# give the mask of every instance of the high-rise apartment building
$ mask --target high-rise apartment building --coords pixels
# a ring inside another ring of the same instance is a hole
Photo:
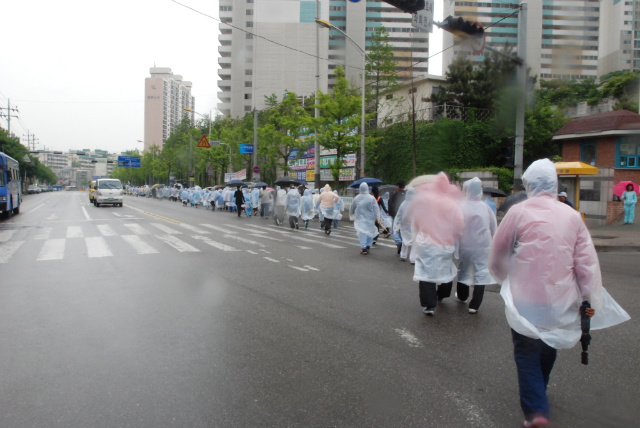
[[[640,0],[602,0],[600,8],[600,30],[599,51],[599,75],[601,76],[610,72],[620,70],[631,71],[640,69]]]
[[[182,81],[182,76],[173,74],[170,68],[153,67],[149,70],[151,76],[145,79],[145,116],[144,139],[144,149],[147,150],[151,147],[156,146],[161,149],[171,132],[180,122],[185,114],[184,107],[195,111],[195,101],[191,93],[192,82]]]
[[[601,0],[537,0],[527,2],[528,13],[527,26],[527,46],[526,63],[531,70],[531,74],[545,80],[562,78],[580,80],[587,78],[598,78],[598,55]],[[466,0],[444,0],[444,16],[450,15],[481,23],[485,28],[486,45],[500,50],[507,44],[511,45],[515,54],[517,44],[518,24],[519,17],[517,13],[520,1],[514,0],[488,1]],[[470,54],[473,61],[482,61],[482,55],[474,56],[469,48],[461,45],[447,50],[443,59],[443,70],[447,69],[456,54]],[[453,35],[445,32],[444,49],[454,45]],[[607,0],[612,3],[617,0]]]
[[[368,48],[375,27],[385,25],[402,76],[427,75],[428,45],[428,34],[411,27],[412,16],[380,1],[367,1],[353,2],[345,0],[306,1],[302,0],[220,0],[219,75],[218,109],[227,116],[240,117],[252,110],[265,108],[264,97],[275,94],[280,100],[285,91],[294,92],[301,97],[309,96],[318,89],[326,92],[332,85],[334,67],[344,65],[347,78],[359,87],[363,70],[362,48]],[[316,17],[327,21],[347,34],[348,38],[337,31],[319,27],[315,22]]]

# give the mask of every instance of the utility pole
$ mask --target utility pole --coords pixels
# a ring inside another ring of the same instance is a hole
[[[318,102],[318,95],[320,88],[320,43],[319,39],[320,35],[320,27],[316,24],[316,87],[314,116],[316,120],[319,118],[319,110],[317,106]],[[320,148],[317,127],[314,131],[315,140],[314,159],[314,183],[315,189],[320,189]],[[320,7],[319,0],[316,0],[316,19],[320,19]]]
[[[35,138],[35,134],[30,134],[28,129],[27,136],[27,146],[30,152],[31,151],[35,151],[36,149],[36,141],[40,141],[39,140],[38,138]]]
[[[516,108],[515,147],[514,156],[514,188],[519,189],[522,183],[523,163],[524,131],[527,88],[526,44],[527,42],[527,3],[523,1],[520,5],[520,10],[518,18],[518,40],[517,55],[523,62],[517,67],[517,77],[518,85],[523,92],[519,98]]]
[[[257,156],[258,148],[258,137],[257,133],[258,125],[258,110],[254,108],[254,126],[253,149],[253,167],[258,166]],[[254,173],[252,167],[252,178],[256,180],[256,181],[260,179],[260,173]]]
[[[12,112],[16,113],[20,113],[19,112],[17,107],[11,108],[10,100],[8,98],[7,103],[7,107],[5,108],[0,107],[0,117],[6,117],[7,119],[8,126],[7,133],[8,131],[8,136],[11,137],[11,117],[18,118],[17,114],[12,114]],[[6,109],[6,113],[1,112]]]

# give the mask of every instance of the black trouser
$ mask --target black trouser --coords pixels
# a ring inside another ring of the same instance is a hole
[[[472,309],[478,310],[483,300],[483,298],[485,287],[483,284],[474,286],[472,298],[469,304],[469,308]],[[469,296],[469,286],[458,281],[457,286],[457,297],[462,301],[466,301]]]
[[[436,307],[438,302],[445,298],[450,297],[452,289],[453,282],[443,283],[438,286],[436,292],[436,283],[420,281],[419,284],[419,292],[420,302],[422,307]]]
[[[323,228],[326,230],[330,230],[333,219],[331,218],[324,217],[323,222]]]
[[[296,216],[289,216],[289,223],[291,228],[295,228],[297,226],[298,222],[298,217]]]

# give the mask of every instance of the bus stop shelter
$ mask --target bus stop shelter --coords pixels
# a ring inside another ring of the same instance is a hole
[[[568,188],[571,189],[567,192],[573,194],[574,198],[574,206],[577,211],[579,211],[580,191],[580,177],[583,175],[598,175],[598,168],[588,164],[580,162],[555,162],[555,166],[559,180],[565,184],[569,184]]]

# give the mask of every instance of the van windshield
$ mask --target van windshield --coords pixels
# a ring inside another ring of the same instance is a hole
[[[120,181],[115,180],[112,180],[108,181],[100,181],[98,185],[99,190],[100,189],[119,189],[122,187]]]

